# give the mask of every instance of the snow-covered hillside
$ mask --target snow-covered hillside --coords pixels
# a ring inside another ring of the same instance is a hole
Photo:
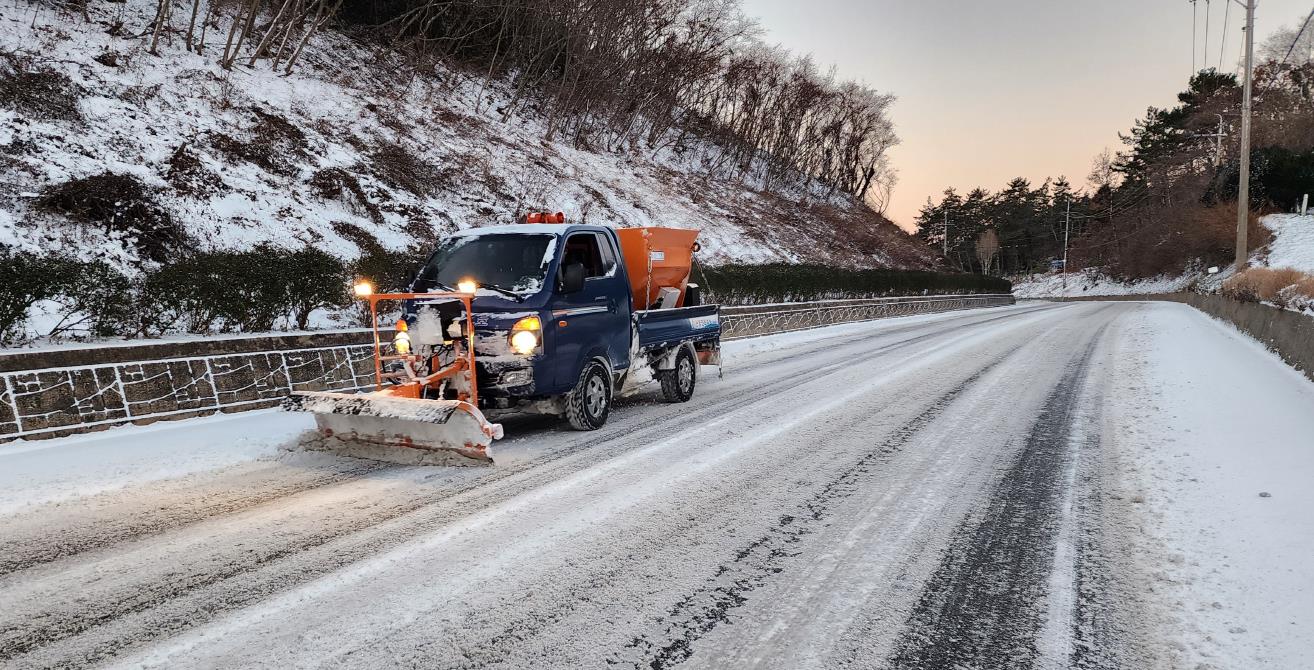
[[[1118,280],[1093,269],[1069,273],[1066,280],[1059,274],[1025,276],[1012,278],[1015,295],[1019,298],[1034,298],[1162,294],[1186,290],[1192,286],[1206,290],[1213,290],[1234,273],[1234,267],[1228,266],[1211,276],[1205,268],[1189,268],[1177,274],[1132,281]],[[1252,253],[1251,264],[1256,267],[1287,268],[1314,275],[1314,215],[1276,214],[1262,217],[1260,221],[1273,235],[1271,242]]]
[[[1059,274],[1048,274],[1014,278],[1014,295],[1020,299],[1060,297],[1139,295],[1170,293],[1183,290],[1198,278],[1198,274],[1192,273],[1174,277],[1165,276],[1136,281],[1123,281],[1108,277],[1095,269],[1069,273],[1066,278]]]
[[[1314,215],[1279,214],[1264,217],[1261,223],[1273,233],[1273,239],[1262,255],[1263,261],[1268,267],[1294,269],[1314,276]]]
[[[222,36],[202,56],[185,50],[181,35],[166,36],[155,56],[139,36],[155,10],[155,2],[89,3],[90,19],[19,0],[0,11],[0,244],[22,249],[57,251],[130,263],[140,257],[171,253],[170,248],[244,248],[264,241],[288,247],[310,244],[350,259],[371,237],[388,249],[403,249],[457,229],[509,222],[528,209],[562,210],[574,221],[701,228],[705,256],[712,261],[823,261],[871,267],[931,267],[934,261],[920,244],[868,209],[845,199],[759,192],[750,185],[708,176],[714,148],[695,142],[615,153],[582,149],[563,141],[547,141],[540,119],[499,114],[504,92],[481,76],[442,68],[417,75],[397,54],[328,31],[315,38],[291,76],[272,71],[263,62],[226,71],[215,62]]]

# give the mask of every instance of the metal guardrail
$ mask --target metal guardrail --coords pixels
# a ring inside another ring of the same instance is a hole
[[[855,300],[838,300],[722,308],[723,338],[729,340],[766,334],[788,332],[841,323],[972,308],[1015,304],[1012,294],[966,295],[883,298]]]
[[[359,331],[320,334],[217,338],[179,343],[150,343],[111,347],[88,347],[12,353],[0,357],[0,443],[20,438],[37,439],[82,432],[125,423],[141,423],[271,407],[293,391],[314,390],[351,391],[373,385],[372,343]],[[832,324],[1014,303],[1012,296],[994,294],[843,300],[722,308],[723,338],[734,339],[814,328]],[[307,346],[318,339],[321,346]]]

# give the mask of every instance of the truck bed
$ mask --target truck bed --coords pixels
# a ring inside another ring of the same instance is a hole
[[[702,306],[636,311],[634,315],[637,326],[640,350],[645,351],[669,347],[685,342],[696,343],[719,339],[721,335],[721,328],[718,305],[702,305]]]

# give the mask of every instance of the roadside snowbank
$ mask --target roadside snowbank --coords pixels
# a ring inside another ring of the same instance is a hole
[[[1112,394],[1112,417],[1106,424],[1123,470],[1124,504],[1139,521],[1131,530],[1155,599],[1165,607],[1158,614],[1178,628],[1172,668],[1306,668],[1314,639],[1314,571],[1308,558],[1314,554],[1314,493],[1314,386],[1257,342],[1195,310],[1176,304],[1146,303],[1141,317],[1127,326],[1117,358],[1124,392]]]
[[[1129,282],[1111,278],[1093,269],[1068,274],[1065,280],[1062,274],[1032,275],[1013,278],[1013,294],[1019,299],[1034,299],[1038,298],[1161,294],[1182,291],[1200,278],[1200,273],[1186,273],[1176,277],[1165,276]]]
[[[0,513],[8,513],[26,506],[50,503],[214,469],[275,455],[278,447],[315,426],[310,415],[286,413],[275,410],[260,410],[137,426],[127,426],[89,434],[46,440],[0,444]]]

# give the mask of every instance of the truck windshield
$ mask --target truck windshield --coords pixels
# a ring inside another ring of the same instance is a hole
[[[555,237],[551,235],[506,233],[502,234],[455,236],[442,241],[424,266],[411,289],[417,292],[455,288],[460,280],[472,279],[481,285],[527,295],[533,294],[541,290],[552,255]]]

